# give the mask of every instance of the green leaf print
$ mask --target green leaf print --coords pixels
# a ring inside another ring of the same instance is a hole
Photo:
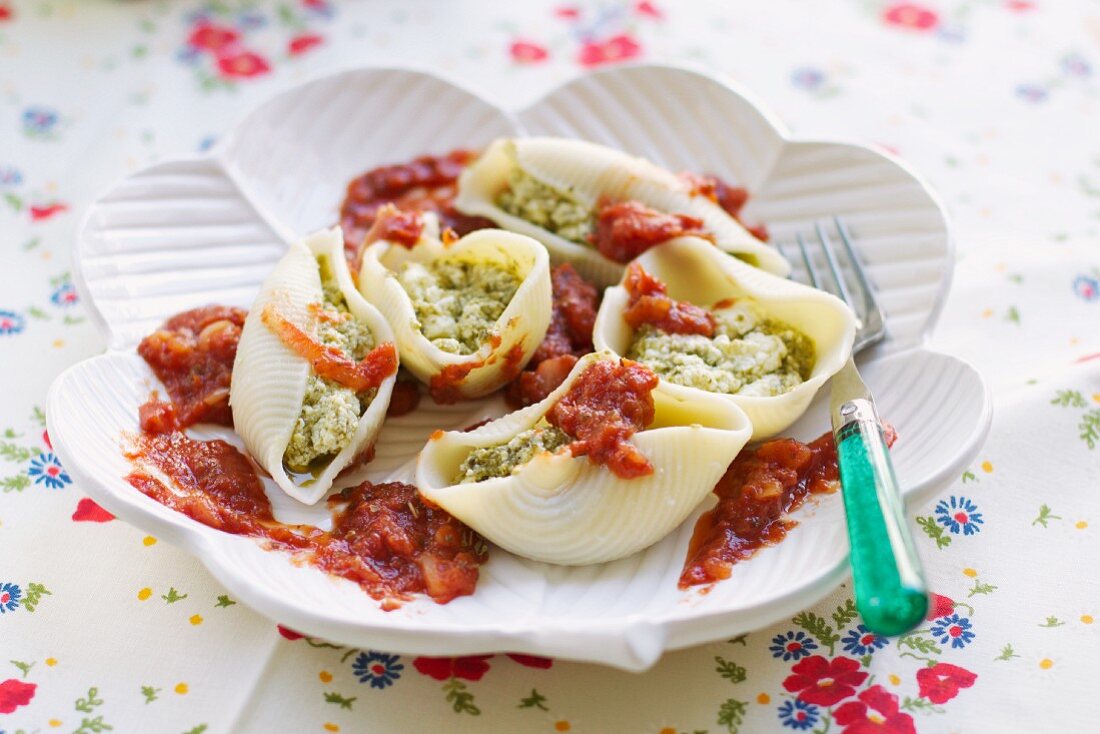
[[[324,697],[326,703],[338,704],[343,709],[351,710],[353,702],[357,700],[357,697],[345,697],[338,693],[334,692],[325,692]]]
[[[1050,628],[1060,626],[1067,624],[1063,621],[1061,621],[1055,616],[1047,616],[1045,622],[1037,625],[1038,626],[1046,628]]]
[[[23,447],[9,441],[0,441],[0,457],[10,462],[20,463],[28,461],[41,453],[36,447]]]
[[[36,405],[32,409],[31,420],[38,424],[41,427],[45,427],[46,421],[46,417],[42,408]]]
[[[102,716],[98,716],[93,719],[84,718],[81,723],[80,727],[74,730],[73,734],[97,734],[101,732],[114,730],[112,726],[104,722]]]
[[[919,711],[926,714],[931,713],[943,713],[944,709],[940,707],[936,706],[926,699],[922,698],[915,698],[906,696],[900,706],[901,710],[912,711]]]
[[[1015,305],[1009,307],[1004,317],[1004,320],[1011,322],[1019,326],[1021,323],[1021,319],[1019,311]]]
[[[161,689],[150,686],[141,686],[141,692],[145,699],[145,703],[148,704],[158,699],[157,695]]]
[[[208,726],[207,724],[200,724],[182,734],[203,734],[207,730]]]
[[[965,484],[967,483],[980,481],[972,471],[966,470],[962,475],[961,481]]]
[[[1000,660],[1007,661],[1013,658],[1020,657],[1014,650],[1011,644],[1005,644],[1001,652],[994,660]]]
[[[91,713],[95,707],[103,704],[103,700],[98,698],[98,689],[95,687],[90,687],[86,698],[77,698],[75,704],[75,710],[85,713]]]
[[[177,602],[188,597],[187,593],[180,595],[174,587],[170,587],[169,591],[160,598],[164,599],[169,604]]]
[[[1087,407],[1087,401],[1079,391],[1066,389],[1068,390],[1057,390],[1055,397],[1049,402],[1053,405],[1064,407],[1083,408]]]
[[[840,639],[840,635],[836,633],[826,620],[812,612],[801,612],[792,619],[793,624],[802,628],[815,637],[821,643],[829,649],[830,656],[834,655],[835,645]]]
[[[997,586],[990,584],[981,582],[979,579],[976,579],[974,584],[968,592],[968,598],[980,594],[986,595],[990,594],[998,588]]]
[[[480,715],[481,711],[474,703],[474,698],[473,694],[468,692],[465,683],[452,676],[442,687],[446,695],[446,701],[451,704],[455,713],[464,713],[475,716]]]
[[[1048,527],[1048,520],[1059,520],[1063,517],[1052,514],[1052,510],[1047,504],[1042,504],[1040,507],[1038,516],[1031,522],[1031,526],[1040,525],[1045,528]]]
[[[838,606],[831,616],[837,629],[841,629],[853,621],[859,616],[853,599],[847,599],[844,604]]]
[[[717,665],[716,670],[722,678],[729,680],[733,683],[737,684],[745,681],[747,677],[747,672],[745,668],[731,661],[726,660],[720,656],[716,656],[715,659]]]
[[[1090,450],[1095,449],[1097,443],[1100,443],[1100,407],[1085,413],[1082,417],[1078,427],[1080,431],[1079,437],[1086,442]]]
[[[943,549],[951,544],[952,538],[946,534],[944,528],[938,524],[933,516],[919,516],[914,519],[922,530],[930,539],[934,540],[938,549]]]
[[[21,492],[25,489],[31,486],[31,481],[29,477],[26,473],[20,473],[4,478],[0,478],[0,488],[4,493],[13,492]]]
[[[729,734],[737,734],[740,726],[743,722],[744,715],[747,709],[747,702],[737,700],[730,698],[721,704],[718,712],[717,721],[719,725],[726,726]]]
[[[227,595],[219,595],[217,598],[216,607],[227,607],[238,604]]]
[[[522,698],[518,708],[537,708],[548,712],[550,708],[546,705],[547,698],[533,688],[529,696]]]
[[[30,671],[33,667],[35,663],[29,663],[21,661],[15,660],[10,660],[9,662],[19,669],[22,673],[22,678],[26,678]]]
[[[53,594],[44,585],[31,581],[28,585],[23,602],[23,606],[25,610],[32,613],[35,611],[43,596]]]

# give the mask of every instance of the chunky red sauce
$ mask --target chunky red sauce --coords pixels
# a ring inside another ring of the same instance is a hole
[[[570,449],[573,456],[587,455],[592,463],[605,465],[620,478],[628,479],[651,474],[654,468],[642,453],[628,439],[651,423],[655,415],[655,405],[652,393],[659,381],[657,375],[643,365],[627,360],[601,360],[595,362],[577,377],[569,389],[547,413],[547,420],[573,438]]]
[[[456,150],[441,156],[421,156],[409,162],[383,166],[368,171],[350,182],[340,213],[340,222],[345,236],[345,251],[350,263],[355,264],[359,251],[379,209],[386,203],[392,203],[400,210],[433,211],[439,215],[441,227],[449,227],[462,235],[477,229],[495,226],[488,219],[463,215],[454,208],[452,202],[455,195],[455,183],[462,170],[477,156],[474,151]]]
[[[232,368],[241,331],[247,312],[243,309],[212,305],[183,312],[169,319],[159,329],[142,340],[136,349],[165,387],[173,403],[174,420],[180,428],[202,422],[233,425],[228,400]]]
[[[599,291],[580,276],[570,264],[565,263],[554,268],[551,273],[552,285],[552,318],[546,335],[518,378],[508,386],[506,396],[510,404],[518,407],[538,402],[546,397],[564,381],[579,357],[593,351],[592,333],[600,297]]]
[[[402,378],[399,372],[399,376],[395,382],[387,412],[387,417],[398,417],[412,412],[419,404],[421,396],[417,381]]]
[[[591,242],[604,257],[625,264],[652,247],[674,237],[689,235],[708,237],[701,220],[684,214],[666,214],[650,208],[636,201],[605,202],[598,208],[595,229]]]
[[[709,337],[714,335],[716,326],[715,319],[709,311],[686,301],[675,301],[667,295],[667,288],[665,284],[650,274],[639,263],[632,263],[627,270],[624,286],[629,296],[629,302],[623,313],[624,319],[634,330],[645,324],[649,324],[669,334],[697,334]]]
[[[700,517],[696,525],[679,583],[680,588],[711,583],[728,578],[734,565],[753,556],[760,548],[778,543],[798,523],[785,515],[799,508],[811,494],[831,493],[839,488],[839,473],[835,444],[830,431],[807,445],[791,438],[772,439],[739,454],[714,489],[719,503]],[[886,425],[887,444],[891,446],[897,438],[893,428]]]
[[[379,209],[371,226],[364,239],[364,245],[368,245],[381,240],[385,240],[405,247],[410,249],[416,245],[422,235],[424,224],[421,212],[415,211],[400,211],[392,204],[385,204]]]
[[[325,571],[356,582],[388,609],[415,593],[425,593],[442,604],[458,596],[471,594],[476,586],[479,565],[487,559],[487,548],[479,536],[441,509],[423,502],[414,486],[397,483],[374,485],[368,482],[345,490],[328,501],[336,507],[332,531],[323,531],[313,526],[284,524],[275,519],[263,486],[246,456],[224,440],[196,441],[179,432],[165,435],[145,434],[135,437],[126,451],[135,468],[126,478],[131,485],[158,502],[212,528],[239,535],[266,539],[278,548],[302,553],[302,558]]]
[[[745,224],[740,217],[740,212],[749,197],[746,188],[731,186],[715,175],[699,175],[688,172],[684,172],[679,175],[692,186],[691,194],[704,196],[715,202],[732,217],[738,220],[753,236],[762,241],[767,241],[768,235],[766,228],[763,224],[752,226]]]
[[[398,356],[395,346],[391,343],[380,344],[369,352],[363,359],[357,362],[343,354],[339,348],[321,344],[299,327],[284,317],[272,303],[267,303],[261,313],[262,322],[274,332],[287,347],[310,362],[315,374],[357,392],[362,392],[379,386],[386,378],[395,373],[398,367]]]
[[[440,508],[424,502],[415,486],[401,483],[373,484],[366,482],[329,499],[329,505],[344,506],[335,512],[333,528],[317,542],[314,563],[325,571],[357,582],[375,598],[392,597],[405,598],[414,593],[426,593],[437,602],[445,603],[456,597],[473,593],[478,579],[479,565],[487,559],[487,548],[478,535]]]

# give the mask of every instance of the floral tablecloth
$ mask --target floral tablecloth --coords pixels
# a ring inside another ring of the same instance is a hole
[[[876,0],[717,2],[446,3],[442,2],[0,0],[0,733],[19,732],[610,732],[889,732],[1096,731],[1093,693],[1100,642],[1100,358],[1100,213],[1100,84],[1100,5],[1082,0]],[[851,137],[883,146],[908,159],[936,185],[953,216],[960,263],[933,345],[973,361],[993,386],[997,411],[991,436],[977,461],[950,487],[911,511],[934,596],[934,609],[919,630],[893,641],[867,634],[853,610],[848,589],[766,630],[669,655],[645,675],[516,655],[434,659],[336,646],[277,627],[228,595],[193,558],[116,520],[82,495],[52,452],[41,412],[47,385],[63,368],[104,348],[69,278],[74,233],[81,210],[111,181],[159,158],[203,150],[260,99],[324,70],[369,63],[408,63],[441,68],[519,106],[580,69],[636,58],[694,62],[735,77],[757,92],[801,135]]]

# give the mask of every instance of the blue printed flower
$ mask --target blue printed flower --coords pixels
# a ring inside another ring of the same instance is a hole
[[[20,605],[20,601],[23,594],[21,588],[16,584],[9,582],[5,582],[0,585],[0,614],[13,611]]]
[[[824,84],[826,77],[824,73],[817,68],[809,67],[801,67],[792,72],[790,79],[792,85],[797,88],[809,91],[816,91]]]
[[[26,323],[25,318],[20,314],[10,311],[0,310],[0,336],[20,333],[24,330]]]
[[[1100,279],[1082,274],[1076,277],[1073,282],[1073,288],[1076,295],[1087,302],[1091,302],[1100,299]]]
[[[360,653],[353,662],[352,667],[353,672],[358,678],[360,683],[369,683],[372,688],[383,689],[393,684],[401,675],[404,665],[398,662],[400,658],[398,655],[370,651],[366,653]]]
[[[984,520],[976,505],[964,496],[952,496],[945,500],[941,500],[936,506],[935,513],[937,521],[954,534],[962,533],[969,536],[980,532]]]
[[[39,456],[32,460],[27,474],[33,478],[36,484],[42,484],[51,489],[60,489],[71,483],[71,479],[62,466],[59,460],[53,453],[48,452],[39,454]]]
[[[938,28],[935,35],[942,41],[950,43],[964,43],[967,39],[967,33],[964,27],[945,25]]]
[[[193,65],[198,63],[202,55],[202,50],[195,46],[185,45],[178,50],[176,54],[176,59],[184,64]]]
[[[211,134],[207,134],[198,142],[198,148],[199,152],[205,152],[211,149],[217,142],[217,136]]]
[[[850,630],[842,640],[842,645],[845,652],[855,656],[862,656],[870,654],[887,645],[889,641],[885,638],[869,631],[864,625],[860,624],[854,629]]]
[[[241,30],[251,30],[261,28],[267,25],[267,18],[260,12],[253,9],[246,9],[239,13],[237,17],[236,24]]]
[[[1049,95],[1048,89],[1036,84],[1019,84],[1015,89],[1016,96],[1028,102],[1037,104],[1046,101]]]
[[[1085,78],[1092,76],[1092,67],[1086,58],[1079,53],[1071,53],[1062,58],[1061,66],[1064,73],[1070,76]]]
[[[24,110],[22,117],[23,128],[25,133],[30,136],[43,136],[48,135],[55,130],[60,120],[58,113],[53,109],[42,106],[32,106]]]
[[[932,624],[929,632],[943,645],[949,644],[954,648],[963,648],[973,640],[976,634],[971,628],[972,626],[970,620],[957,614],[941,617]]]
[[[0,166],[0,188],[16,187],[23,182],[24,178],[22,172],[17,168],[13,166]]]
[[[51,295],[50,300],[56,305],[64,307],[72,306],[78,302],[79,298],[75,287],[71,282],[66,282],[57,287]]]
[[[769,649],[775,658],[780,658],[784,661],[798,660],[808,655],[819,646],[803,631],[789,631],[785,634],[776,635],[772,640],[772,644]]]
[[[798,730],[806,730],[811,728],[817,723],[820,716],[818,706],[796,699],[784,701],[777,709],[778,716],[783,726]]]

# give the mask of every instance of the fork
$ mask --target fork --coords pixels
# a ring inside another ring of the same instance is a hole
[[[883,430],[871,393],[862,380],[854,362],[854,355],[886,338],[885,318],[846,225],[839,217],[832,218],[841,244],[839,254],[845,258],[852,277],[846,278],[832,238],[820,222],[815,223],[815,234],[824,258],[824,272],[816,266],[805,237],[797,233],[796,244],[810,285],[840,297],[855,313],[859,321],[850,358],[831,380],[831,416],[851,551],[850,556],[856,605],[869,631],[884,635],[898,635],[917,627],[928,610],[927,590],[913,540],[904,516],[904,507]]]

